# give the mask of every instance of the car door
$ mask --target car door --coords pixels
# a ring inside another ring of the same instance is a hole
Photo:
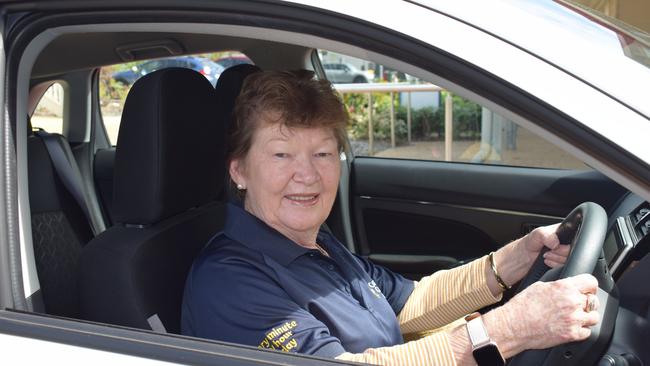
[[[597,202],[608,210],[624,192],[619,186],[598,172],[504,166],[362,157],[356,157],[351,164],[351,205],[356,238],[360,252],[375,261],[415,279],[438,270],[453,267],[486,254],[540,226],[557,223],[577,205],[587,201]]]

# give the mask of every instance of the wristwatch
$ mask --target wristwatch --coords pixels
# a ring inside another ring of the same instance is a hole
[[[476,363],[480,366],[492,365],[499,366],[505,366],[505,361],[496,344],[489,336],[482,320],[480,313],[475,312],[465,317],[466,323],[466,327],[472,347],[472,353]]]

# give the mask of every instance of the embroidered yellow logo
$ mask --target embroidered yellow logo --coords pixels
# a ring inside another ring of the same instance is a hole
[[[297,340],[293,337],[294,335],[292,330],[297,327],[297,321],[286,322],[281,326],[271,329],[257,347],[260,348],[279,350],[286,352],[288,352],[294,349],[298,346]]]

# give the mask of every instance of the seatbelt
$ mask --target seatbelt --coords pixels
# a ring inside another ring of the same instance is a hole
[[[158,315],[159,314],[154,314],[148,318],[147,321],[154,332],[161,333],[167,333],[166,329],[164,325]]]
[[[95,221],[90,210],[90,205],[86,197],[85,191],[82,185],[83,180],[77,166],[73,166],[66,154],[57,137],[44,131],[40,130],[33,133],[42,139],[50,157],[56,172],[61,181],[80,207],[89,223],[94,235],[98,234],[103,230]]]

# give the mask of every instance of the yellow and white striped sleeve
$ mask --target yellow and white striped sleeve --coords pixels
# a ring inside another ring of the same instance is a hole
[[[487,255],[464,265],[448,270],[439,271],[418,281],[413,291],[398,316],[402,334],[424,332],[441,327],[485,306],[493,304],[501,299],[501,295],[495,297],[488,288],[486,274],[490,265]]]
[[[440,271],[424,278],[418,282],[398,317],[402,333],[406,335],[419,334],[427,334],[423,337],[397,346],[366,349],[363,353],[352,354],[347,352],[335,357],[340,360],[362,362],[370,364],[391,366],[434,365],[456,365],[455,357],[449,341],[448,331],[464,322],[461,318],[471,312],[500,300],[501,296],[493,296],[487,285],[486,275],[489,264],[488,257],[487,256],[451,270]]]
[[[456,363],[446,330],[441,330],[418,340],[394,346],[368,349],[361,353],[354,354],[345,352],[335,358],[340,360],[360,362],[377,365],[397,366],[436,365],[454,366]]]

